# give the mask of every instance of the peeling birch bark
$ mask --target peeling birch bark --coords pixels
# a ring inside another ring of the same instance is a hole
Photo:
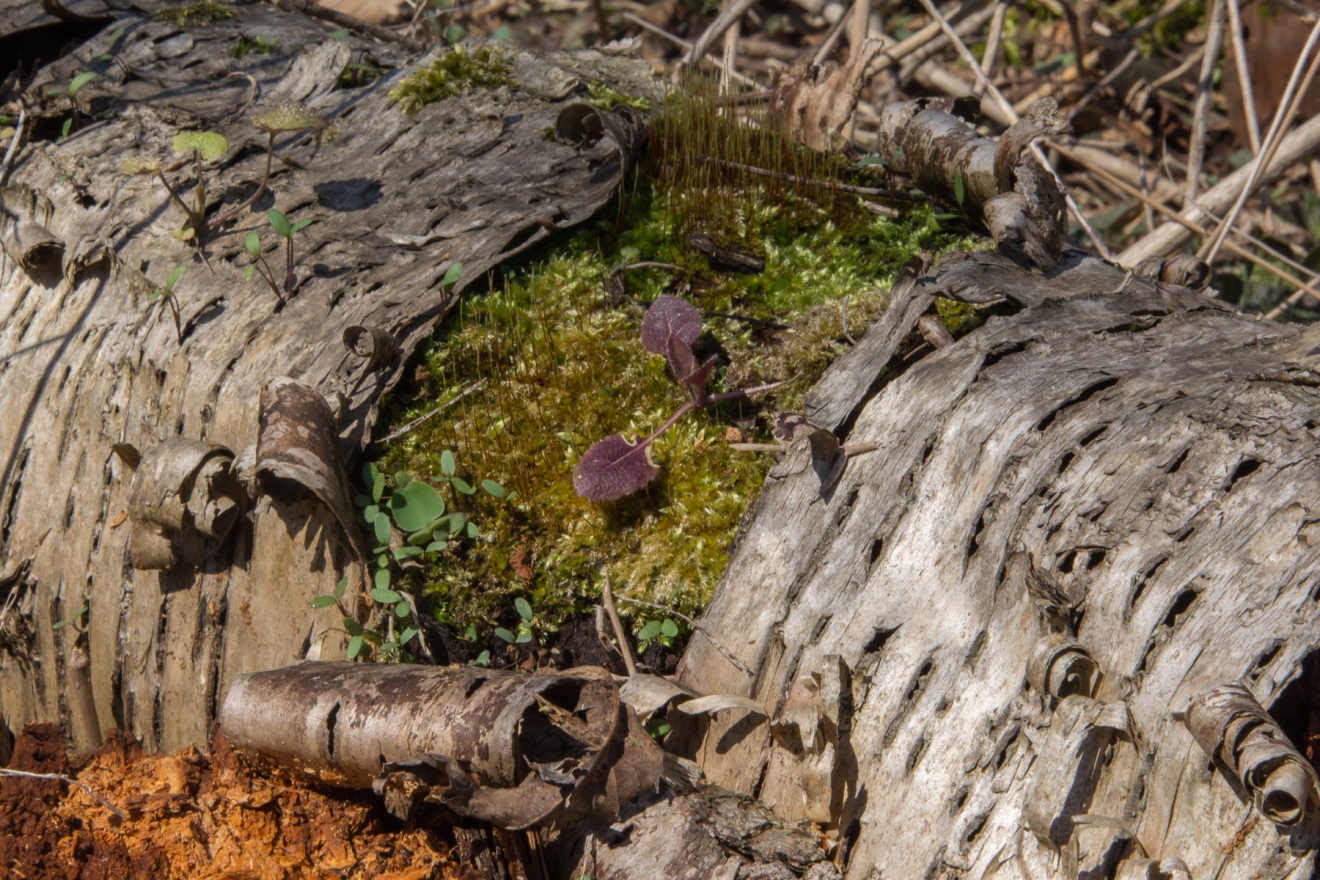
[[[715,783],[755,792],[787,818],[828,813],[845,877],[920,880],[934,875],[1006,879],[1110,874],[1135,846],[1160,859],[1180,859],[1192,877],[1311,877],[1319,839],[1314,809],[1295,826],[1274,824],[1221,764],[1212,764],[1179,719],[1197,695],[1234,681],[1269,708],[1299,675],[1304,661],[1320,647],[1320,329],[1263,323],[1187,288],[1141,278],[1070,250],[1046,278],[989,252],[950,257],[927,275],[917,271],[897,282],[891,308],[808,396],[807,416],[834,429],[842,443],[876,443],[878,450],[850,462],[827,492],[809,466],[809,449],[791,448],[773,469],[701,624],[753,674],[748,676],[696,633],[680,667],[679,683],[698,692],[742,694],[767,707],[774,730],[801,716],[801,681],[842,661],[852,685],[847,690],[848,724],[838,724],[837,761],[849,766],[836,807],[834,790],[812,781],[810,765],[785,747],[767,749],[764,770],[749,775],[747,757],[703,752],[701,766]],[[906,364],[892,356],[936,296],[999,304],[1001,313],[972,334]],[[1063,705],[1124,705],[1132,733],[1106,735],[1092,768],[1052,761],[1050,741],[1072,722],[1059,718]],[[1056,700],[1027,686],[1029,658],[1041,637],[1057,632],[1092,659],[1063,673]],[[1032,791],[1072,778],[1073,797],[1038,809],[1044,842],[1028,829]],[[1176,862],[1133,865],[1131,876],[1182,876]]]
[[[129,731],[152,751],[205,743],[223,693],[238,675],[340,650],[343,643],[309,607],[310,598],[329,591],[352,559],[338,524],[353,531],[351,513],[305,497],[259,494],[234,523],[221,551],[163,571],[138,571],[127,565],[131,470],[112,450],[127,443],[143,451],[180,437],[241,452],[258,443],[261,389],[281,375],[333,403],[333,444],[341,466],[369,437],[381,395],[398,381],[404,363],[468,286],[500,262],[591,216],[611,200],[629,156],[608,119],[584,143],[567,144],[545,136],[566,109],[580,105],[593,79],[630,94],[657,96],[659,87],[642,59],[603,51],[539,55],[505,46],[512,85],[471,89],[406,116],[386,94],[419,63],[395,46],[330,35],[333,27],[259,3],[233,4],[234,17],[187,29],[152,17],[166,3],[114,1],[111,22],[86,27],[87,43],[39,72],[34,83],[65,83],[107,51],[119,59],[78,92],[89,108],[67,138],[54,141],[68,104],[30,108],[28,130],[0,203],[6,248],[0,260],[0,574],[0,713],[15,730],[31,719],[61,719],[70,733],[87,729],[81,704],[94,705],[101,723]],[[227,137],[231,148],[205,172],[211,218],[247,200],[264,174],[267,134],[252,127],[251,117],[292,100],[332,121],[338,134],[323,143],[304,133],[277,137],[268,194],[204,242],[210,269],[172,235],[187,220],[156,179],[121,173],[126,157],[160,161],[187,201],[195,186],[192,161],[172,165],[171,139],[180,130],[213,130]],[[244,231],[266,228],[265,210],[274,205],[294,220],[312,216],[318,221],[297,235],[297,287],[284,308],[260,281],[244,282]],[[68,670],[53,625],[87,603],[89,703],[60,698]],[[365,54],[387,69],[381,81],[362,89],[336,87],[344,63]],[[180,346],[164,303],[147,299],[178,264],[193,264],[175,287],[185,340]],[[0,14],[0,37],[54,23],[28,2],[14,15]],[[237,60],[228,49],[242,34],[270,38],[274,51]],[[51,237],[13,234],[19,222],[40,225]],[[441,283],[456,262],[464,264],[456,285]],[[239,453],[239,470],[250,476],[252,456]],[[88,1],[75,9],[103,14],[106,6]]]

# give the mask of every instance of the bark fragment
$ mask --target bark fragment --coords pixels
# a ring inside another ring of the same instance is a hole
[[[467,667],[431,667],[337,663],[312,663],[239,677],[228,693],[221,714],[222,729],[233,744],[330,774],[355,787],[373,786],[394,810],[405,816],[422,803],[440,804],[455,814],[514,830],[538,826],[563,817],[597,815],[616,817],[622,806],[657,788],[662,770],[662,753],[619,697],[618,689],[604,670],[581,669],[574,673],[526,675]]]
[[[1244,686],[1234,684],[1221,686],[1195,697],[1184,716],[1187,726],[1203,750],[1227,769],[1251,796],[1255,808],[1277,825],[1290,826],[1300,823],[1316,795],[1316,773],[1272,718]]]

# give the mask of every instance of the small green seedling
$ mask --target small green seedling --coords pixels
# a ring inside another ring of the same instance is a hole
[[[276,133],[325,130],[329,122],[297,104],[285,103],[253,118],[254,126],[268,134],[266,162],[262,179],[251,196],[212,219],[206,217],[207,184],[203,172],[203,163],[216,161],[227,151],[229,144],[225,137],[215,132],[182,131],[175,135],[172,146],[175,152],[194,155],[196,183],[193,206],[186,203],[165,175],[158,161],[135,157],[124,160],[120,167],[127,174],[154,175],[159,179],[175,202],[184,210],[188,220],[184,228],[175,234],[180,240],[202,242],[208,229],[220,228],[251,207],[264,194],[270,177]]]
[[[53,630],[59,630],[71,626],[81,635],[85,630],[84,619],[88,613],[89,607],[85,602],[80,609],[70,618],[58,621],[51,626]]]
[[[530,604],[524,599],[520,597],[515,599],[515,607],[520,619],[516,634],[503,627],[498,627],[494,630],[494,634],[503,641],[510,645],[531,643],[535,638],[539,623]]]
[[[172,147],[176,153],[187,154],[191,153],[194,161],[196,181],[193,204],[189,205],[165,175],[158,161],[136,157],[125,159],[121,164],[121,171],[134,175],[153,175],[158,178],[174,201],[183,209],[188,219],[183,228],[174,233],[175,237],[185,241],[193,240],[200,242],[205,231],[205,212],[207,188],[202,163],[216,161],[227,151],[229,144],[227,138],[215,132],[203,131],[184,131],[173,136]]]
[[[72,115],[64,120],[61,130],[61,137],[68,137],[76,121],[80,119],[80,106],[76,96],[83,86],[98,77],[98,73],[91,71],[85,71],[78,74],[66,85],[49,86],[45,91],[46,97],[67,96],[70,102],[70,110]]]
[[[412,570],[435,562],[454,540],[478,538],[480,531],[464,513],[449,509],[437,488],[402,471],[394,475],[394,491],[390,492],[386,475],[370,462],[363,466],[362,479],[366,491],[355,496],[361,524],[371,547],[371,587],[367,594],[380,608],[377,625],[365,626],[352,617],[342,601],[346,580],[337,585],[335,593],[314,598],[312,608],[338,607],[349,639],[347,654],[350,659],[370,655],[382,660],[403,660],[407,645],[418,635],[412,604],[397,582]],[[472,495],[478,490],[456,474],[456,462],[451,451],[442,453],[443,480],[459,495]],[[512,494],[492,480],[482,480],[479,485],[494,498],[512,498]]]
[[[653,644],[658,644],[671,649],[680,632],[678,624],[671,618],[667,617],[663,619],[656,619],[646,622],[636,633],[638,641],[638,653],[644,653]]]
[[[286,274],[283,286],[283,291],[286,296],[292,294],[297,285],[297,278],[294,271],[295,260],[294,249],[294,238],[297,233],[314,222],[314,218],[304,218],[291,223],[285,215],[276,209],[272,208],[266,213],[270,224],[277,234],[285,239],[286,263]],[[251,251],[250,241],[247,248]]]
[[[181,346],[183,342],[181,315],[175,291],[175,286],[188,267],[182,264],[175,267],[167,278],[164,287],[156,290],[149,295],[148,300],[153,301],[163,298],[172,313],[178,342]]]
[[[249,282],[255,273],[259,273],[272,291],[282,308],[286,301],[274,276],[274,272],[266,261],[264,256],[259,232],[255,229],[249,231],[245,238],[245,248],[253,258],[253,262],[245,269],[244,280]]]

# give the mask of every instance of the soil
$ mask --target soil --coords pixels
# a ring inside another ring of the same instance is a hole
[[[99,803],[83,789],[61,781],[0,775],[0,875],[28,880],[98,880],[102,878],[204,878],[210,880],[280,880],[290,878],[379,878],[383,880],[473,880],[482,874],[451,859],[447,828],[407,828],[387,814],[370,793],[327,789],[317,781],[234,750],[217,731],[206,754],[193,748],[170,756],[146,756],[134,740],[114,732],[102,748],[71,763],[57,724],[32,724],[17,737],[9,770],[64,775],[89,787],[105,803]]]

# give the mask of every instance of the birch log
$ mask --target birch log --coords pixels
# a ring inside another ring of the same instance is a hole
[[[1269,709],[1320,644],[1320,394],[1320,329],[1263,323],[1191,290],[1150,282],[1073,251],[1045,278],[990,253],[951,257],[927,276],[909,273],[885,322],[833,367],[810,397],[806,415],[852,443],[876,443],[879,450],[850,459],[841,477],[826,489],[806,447],[791,449],[773,470],[701,624],[755,674],[743,673],[697,631],[681,665],[680,681],[698,692],[745,695],[766,707],[776,742],[749,773],[746,754],[699,755],[713,781],[751,792],[788,818],[823,815],[839,836],[838,860],[849,878],[1112,876],[1119,858],[1181,859],[1195,878],[1310,877],[1316,854],[1316,805],[1297,826],[1275,825],[1253,809],[1250,795],[1197,745],[1178,716],[1199,695],[1239,680]],[[936,296],[1001,303],[999,317],[904,368],[891,358],[903,333],[890,316],[921,314],[905,301]],[[1026,686],[1026,666],[1039,639],[1074,626],[1077,644],[1059,701]]]
[[[59,93],[33,106],[0,203],[0,237],[35,221],[61,243],[63,264],[27,268],[7,251],[0,255],[0,544],[0,714],[14,731],[31,719],[61,719],[72,733],[89,729],[82,706],[94,705],[101,724],[129,731],[152,751],[205,743],[223,693],[237,675],[339,650],[333,614],[311,612],[310,598],[330,591],[353,557],[332,514],[322,502],[272,490],[244,508],[219,549],[197,564],[159,553],[165,571],[141,571],[128,563],[130,467],[113,450],[132,446],[144,453],[178,437],[217,445],[240,461],[257,440],[261,389],[285,376],[330,402],[343,459],[368,440],[379,400],[464,287],[507,258],[591,216],[612,198],[629,156],[616,119],[572,145],[546,137],[565,109],[580,106],[593,79],[641,96],[656,88],[649,64],[629,55],[594,52],[543,55],[497,46],[510,71],[505,85],[469,89],[407,115],[387,95],[409,72],[439,55],[411,59],[396,46],[333,33],[330,25],[254,2],[228,5],[233,17],[182,26],[154,15],[172,4],[119,0],[81,46],[36,74],[33,93],[55,92],[88,68],[100,73],[78,90],[79,114]],[[187,219],[154,177],[123,174],[123,159],[156,161],[190,204],[196,183],[192,158],[172,153],[172,136],[181,131],[212,130],[229,138],[229,150],[205,168],[212,219],[251,196],[264,173],[267,137],[250,119],[283,102],[298,102],[332,122],[334,137],[277,136],[269,190],[251,209],[204,241],[206,260],[172,235]],[[258,229],[284,269],[265,215],[268,207],[315,223],[297,234],[296,289],[284,308],[259,280],[244,281],[244,233]],[[85,606],[91,701],[71,701],[61,693],[69,654],[51,625]],[[0,0],[0,39],[22,39],[25,28],[57,27],[22,0]],[[175,287],[181,335],[163,297],[150,299],[179,263],[190,267]],[[382,67],[382,77],[371,85],[340,87],[348,64]],[[230,50],[243,37],[272,42],[272,51],[236,57]],[[454,286],[442,280],[457,262],[463,267]],[[74,747],[87,747],[96,737],[79,732]]]

